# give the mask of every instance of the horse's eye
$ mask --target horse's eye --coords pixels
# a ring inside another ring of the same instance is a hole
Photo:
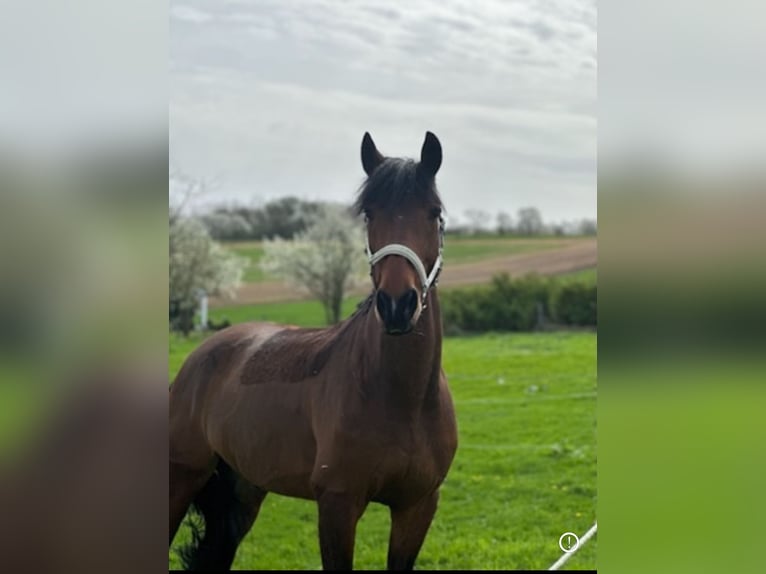
[[[372,219],[372,215],[370,211],[368,210],[364,210],[364,215],[365,221],[371,221]]]
[[[432,208],[430,212],[430,216],[432,219],[436,219],[440,217],[442,212],[441,208],[437,207],[433,208]]]

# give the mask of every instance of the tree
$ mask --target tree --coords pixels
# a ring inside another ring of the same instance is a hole
[[[269,202],[262,206],[222,205],[215,207],[201,217],[214,239],[221,240],[256,239],[279,237],[287,239],[306,229],[309,221],[318,208],[318,202],[305,201],[295,197],[282,197]]]
[[[534,207],[526,207],[518,210],[518,217],[517,232],[523,235],[539,235],[543,230],[543,221],[539,210]]]
[[[504,235],[513,232],[513,224],[512,217],[507,213],[502,211],[497,214],[497,231],[499,235]]]
[[[223,249],[218,243],[214,242],[201,222],[194,218],[181,218],[171,225],[169,235],[169,290],[171,309],[175,314],[173,327],[187,335],[191,330],[194,316],[200,292],[203,291],[210,295],[220,295],[232,297],[240,283],[244,266],[244,261]]]
[[[448,214],[446,217],[445,233],[452,236],[462,236],[468,234],[468,229],[459,218],[459,217],[453,214]]]
[[[267,238],[277,237],[286,238],[291,238],[306,229],[312,217],[317,211],[318,207],[316,203],[303,201],[295,197],[283,197],[270,202],[264,205],[259,213],[255,215],[260,227],[261,236]]]
[[[252,227],[245,217],[238,213],[219,210],[211,213],[203,215],[201,219],[213,239],[218,240],[240,240],[249,238],[252,234]]]
[[[474,234],[479,232],[484,229],[491,219],[491,215],[486,211],[478,209],[467,209],[464,213],[469,222],[469,226]]]
[[[264,256],[261,261],[261,267],[267,272],[306,290],[320,301],[324,308],[327,323],[337,323],[341,317],[341,307],[345,293],[356,285],[366,269],[367,261],[363,253],[364,237],[361,227],[344,207],[326,205],[317,210],[305,231],[297,234],[293,240],[285,240],[279,237],[264,241]]]
[[[184,180],[175,180],[182,187],[171,203],[169,215],[169,296],[171,328],[182,331],[186,335],[193,329],[193,319],[200,291],[204,291],[210,295],[232,296],[240,283],[245,260],[225,250],[211,238],[203,223],[195,217],[184,214],[185,208],[193,196],[199,193],[202,185],[188,178]]]
[[[597,224],[596,220],[592,219],[583,219],[579,225],[579,233],[583,235],[597,235]]]

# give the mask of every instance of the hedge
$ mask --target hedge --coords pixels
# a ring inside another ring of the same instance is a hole
[[[545,278],[534,275],[513,279],[506,273],[494,277],[490,285],[443,292],[440,296],[445,333],[456,334],[467,332],[500,331],[529,331],[557,325],[578,326],[597,326],[596,302],[597,298],[597,288],[595,283],[588,281]]]

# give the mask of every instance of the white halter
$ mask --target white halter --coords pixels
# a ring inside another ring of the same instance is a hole
[[[369,244],[369,234],[366,232],[366,252],[370,266],[370,273],[372,276],[372,270],[375,264],[390,255],[397,255],[405,258],[412,264],[416,271],[420,280],[422,289],[421,302],[425,310],[425,303],[429,289],[438,283],[438,277],[443,265],[443,259],[442,255],[443,247],[444,230],[445,226],[443,218],[440,217],[439,238],[439,254],[429,275],[427,273],[424,265],[419,257],[413,250],[406,246],[401,244],[389,244],[383,247],[373,254]],[[365,217],[365,223],[368,221]]]

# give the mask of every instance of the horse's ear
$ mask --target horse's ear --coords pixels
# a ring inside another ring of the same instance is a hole
[[[423,175],[433,178],[440,168],[442,161],[442,150],[441,145],[438,139],[432,132],[428,131],[425,137],[424,143],[422,147],[419,169]]]
[[[363,168],[368,176],[371,176],[375,169],[383,162],[384,158],[377,149],[369,133],[365,132],[362,143],[361,150],[361,156]]]

